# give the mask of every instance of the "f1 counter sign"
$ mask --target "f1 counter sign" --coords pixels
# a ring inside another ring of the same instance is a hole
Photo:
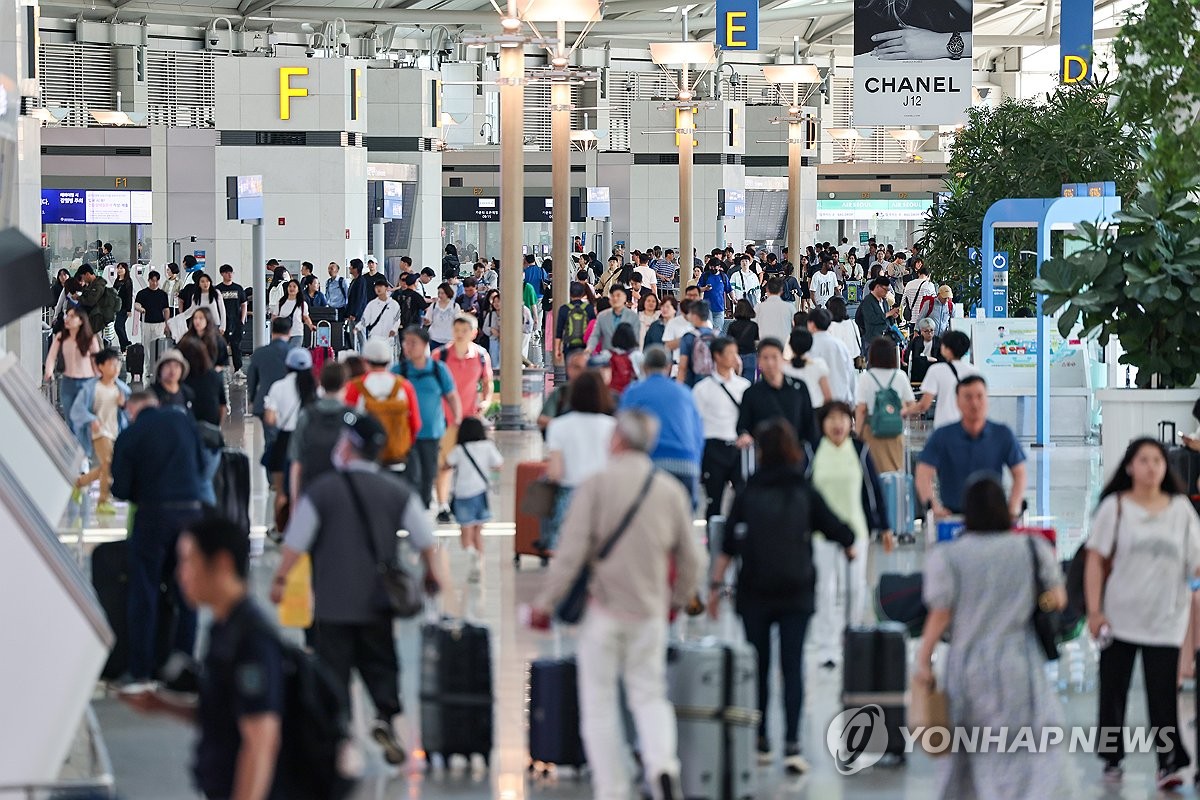
[[[718,33],[717,39],[719,48],[723,50],[741,50],[752,51],[758,49],[759,5],[757,0],[718,0],[717,5]]]

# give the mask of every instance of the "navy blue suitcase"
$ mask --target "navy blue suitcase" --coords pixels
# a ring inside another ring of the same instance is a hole
[[[577,667],[574,658],[536,660],[530,665],[529,686],[529,746],[531,769],[548,773],[550,767],[565,766],[579,768],[587,762],[580,734],[580,715],[578,701]]]

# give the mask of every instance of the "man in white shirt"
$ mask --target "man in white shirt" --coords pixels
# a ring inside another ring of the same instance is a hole
[[[814,303],[817,307],[824,307],[829,300],[837,294],[838,284],[838,277],[831,269],[832,265],[830,259],[822,259],[819,272],[811,276],[811,296]]]
[[[652,292],[657,294],[657,274],[655,270],[651,265],[651,255],[648,253],[643,253],[639,255],[639,265],[634,269],[634,274],[641,277],[642,284]]]
[[[757,275],[751,267],[751,258],[747,255],[742,255],[740,259],[740,269],[730,276],[730,284],[732,288],[732,293],[735,300],[747,299],[753,307],[757,307],[761,299],[761,283]]]
[[[723,495],[726,486],[731,485],[736,493],[744,481],[741,468],[740,450],[735,445],[742,398],[751,381],[736,374],[740,359],[735,341],[727,337],[718,337],[712,341],[710,348],[714,364],[714,372],[693,387],[693,396],[703,424],[705,443],[701,466],[702,479],[707,499],[706,520],[720,514]]]
[[[782,342],[787,342],[793,328],[794,305],[782,300],[782,281],[777,277],[771,277],[766,282],[767,297],[755,310],[755,318],[759,331],[759,339],[775,338]]]
[[[938,289],[937,285],[930,279],[928,270],[921,259],[917,259],[918,268],[915,277],[907,283],[903,296],[901,306],[904,316],[911,323],[918,321],[916,316],[920,310],[923,300],[927,297],[936,297]]]
[[[374,286],[375,298],[368,303],[361,318],[355,328],[360,331],[367,340],[374,339],[391,340],[396,334],[400,325],[400,308],[397,302],[389,297],[387,280],[381,275],[374,278]]]
[[[945,398],[943,402],[937,402],[933,423],[934,430],[960,421],[961,414],[955,399],[958,384],[969,376],[979,374],[977,368],[962,360],[970,348],[970,339],[964,332],[951,330],[941,338],[941,353],[944,360],[930,366],[920,387],[921,397],[917,404],[917,412],[925,413],[939,396]]]
[[[435,281],[436,273],[432,268],[426,267],[421,270],[418,282],[415,288],[427,302],[431,302],[437,299],[437,291],[438,285]]]
[[[828,379],[833,400],[847,402],[853,409],[857,374],[853,364],[853,355],[843,342],[828,332],[832,322],[832,315],[826,308],[818,308],[809,313],[807,327],[813,338],[813,344],[809,352],[812,357],[824,360],[829,369]]]
[[[836,248],[839,255],[839,260],[844,264],[847,260],[847,256],[852,247],[846,237],[842,237],[840,244]]]

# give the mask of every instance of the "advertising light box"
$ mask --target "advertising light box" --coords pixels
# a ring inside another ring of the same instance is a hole
[[[611,211],[610,190],[608,186],[603,187],[586,187],[585,195],[586,211],[586,217],[593,219],[603,219],[611,217]]]
[[[383,218],[391,220],[403,219],[403,187],[401,182],[384,180],[382,184],[383,188]]]
[[[263,192],[263,179],[261,175],[244,175],[242,176],[228,176],[226,181],[227,187],[227,220],[261,220],[264,215]]]

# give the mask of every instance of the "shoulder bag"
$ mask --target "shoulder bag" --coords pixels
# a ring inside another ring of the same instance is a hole
[[[393,617],[410,618],[422,612],[424,600],[423,592],[419,580],[394,559],[381,559],[378,550],[365,505],[349,474],[343,473],[343,477],[357,513],[372,561],[376,563],[376,604],[379,611]]]
[[[565,597],[560,602],[556,609],[556,615],[559,620],[567,624],[577,624],[583,616],[587,603],[592,567],[592,563],[602,561],[607,557],[628,528],[647,494],[658,469],[652,466],[650,471],[635,499],[620,521],[616,529],[592,559],[584,563]]]
[[[1036,550],[1036,543],[1033,536],[1027,536],[1026,539],[1033,566],[1035,601],[1032,617],[1032,623],[1040,645],[1048,661],[1057,660],[1059,656],[1057,639],[1061,626],[1060,612],[1055,607],[1054,599],[1045,586],[1040,574],[1040,564]]]
[[[470,453],[467,445],[458,445],[462,450],[473,468],[485,483],[484,500],[485,507],[489,506],[488,492],[491,487],[491,482],[487,476]],[[453,505],[455,499],[453,495],[451,497],[451,504]],[[456,465],[455,470],[459,468]]]

